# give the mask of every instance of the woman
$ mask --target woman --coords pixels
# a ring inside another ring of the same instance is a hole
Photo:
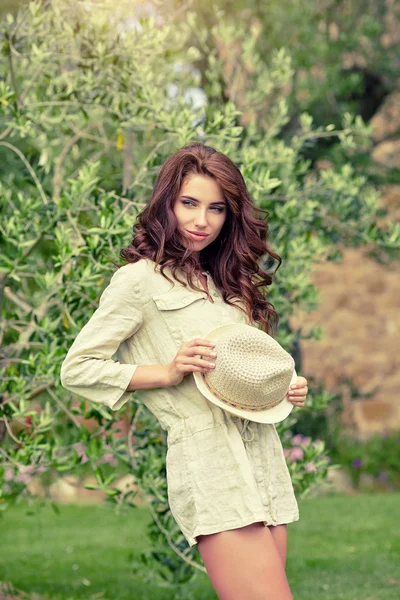
[[[286,524],[298,519],[298,509],[280,441],[274,425],[250,422],[250,438],[243,427],[243,419],[235,417],[208,401],[197,389],[192,373],[212,371],[216,357],[212,343],[203,338],[209,330],[226,323],[247,323],[271,333],[278,320],[275,310],[258,289],[272,282],[272,277],[260,268],[257,260],[266,255],[280,262],[280,257],[270,250],[266,242],[269,227],[256,216],[257,208],[251,201],[240,171],[228,157],[210,147],[197,143],[184,147],[169,157],[161,169],[148,204],[139,216],[132,243],[120,253],[127,263],[117,270],[101,297],[99,307],[74,341],[61,368],[62,386],[84,397],[117,410],[130,400],[132,390],[139,390],[139,398],[156,417],[167,434],[168,448],[166,460],[169,504],[173,515],[190,546],[197,545],[213,585],[221,600],[292,599],[285,573],[287,535]],[[294,406],[304,406],[308,381],[298,376],[295,388],[287,394]],[[116,352],[118,360],[111,359]]]

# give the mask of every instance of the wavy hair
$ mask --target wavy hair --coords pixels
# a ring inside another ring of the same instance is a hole
[[[261,218],[261,213],[269,213],[253,204],[240,170],[227,156],[211,147],[200,143],[194,143],[183,147],[168,157],[161,169],[155,182],[150,200],[142,212],[138,215],[136,223],[132,228],[134,236],[130,245],[120,251],[120,256],[128,263],[134,263],[145,257],[159,265],[162,275],[171,281],[164,272],[165,267],[171,269],[174,279],[186,286],[187,281],[191,289],[202,291],[192,280],[201,270],[208,270],[227,304],[234,305],[233,299],[239,300],[237,307],[245,312],[253,325],[259,324],[262,329],[271,335],[276,334],[279,318],[273,306],[266,298],[260,289],[271,284],[275,273],[281,264],[281,257],[270,249],[267,243],[269,228],[267,222]],[[220,188],[227,204],[227,215],[223,226],[217,238],[200,252],[200,262],[195,259],[190,248],[185,247],[184,235],[179,231],[177,220],[173,211],[174,203],[179,194],[185,179],[193,174],[212,178]],[[265,271],[257,263],[265,254],[268,261],[274,258],[278,263],[272,275]],[[186,281],[179,279],[179,271],[186,273]]]

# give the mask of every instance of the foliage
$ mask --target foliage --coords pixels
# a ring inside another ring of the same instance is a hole
[[[335,462],[343,466],[351,477],[352,482],[355,487],[360,487],[363,476],[367,476],[368,479],[378,487],[382,487],[388,489],[399,489],[400,485],[399,465],[400,463],[400,432],[395,431],[376,434],[365,440],[355,440],[349,436],[343,435],[337,445],[336,451],[332,457]]]
[[[212,0],[194,0],[192,5],[208,32],[207,42],[211,47],[216,46],[216,56],[224,64],[223,74],[218,86],[221,101],[231,100],[243,111],[246,119],[261,124],[267,119],[273,124],[272,113],[278,109],[274,94],[270,94],[271,78],[268,70],[277,49],[284,48],[290,57],[290,65],[293,75],[283,88],[288,121],[281,131],[282,139],[289,139],[298,131],[301,114],[305,111],[311,114],[316,124],[324,126],[328,123],[334,128],[340,128],[345,114],[358,114],[367,122],[375,115],[387,95],[397,90],[400,64],[397,48],[400,13],[396,4],[391,0],[323,0],[302,3],[297,0],[272,0],[262,3],[250,0]],[[333,136],[320,136],[310,143],[304,144],[302,154],[313,162],[333,163],[337,168],[351,157],[351,164],[375,184],[400,182],[399,169],[384,167],[373,162],[369,150],[361,147],[346,148]],[[225,28],[236,32],[233,41],[223,44],[211,34],[215,21],[215,7],[224,12]],[[259,85],[265,90],[264,96],[257,101],[253,102],[253,92]],[[205,43],[195,33],[190,40],[194,45],[200,47]],[[204,65],[201,59],[195,63],[203,73]],[[241,29],[245,33],[238,43]],[[182,6],[182,0],[175,0],[178,6]]]
[[[344,385],[350,394],[350,400],[363,398],[366,402],[374,395],[373,391],[364,393],[347,378],[339,378],[337,384],[337,390],[334,394],[330,394],[326,409],[317,411],[307,409],[302,412],[292,428],[293,439],[298,440],[304,439],[308,440],[317,436],[324,440],[325,450],[329,457],[329,461],[338,467],[343,467],[348,474],[355,488],[363,487],[390,490],[399,489],[400,481],[398,474],[400,461],[400,436],[398,431],[384,431],[380,434],[374,434],[363,438],[357,437],[353,426],[343,427],[343,410],[342,397],[339,391]],[[316,387],[316,382],[310,377],[309,384],[315,389],[322,393],[321,382]]]
[[[288,430],[283,434],[282,441],[284,448],[284,453],[287,459],[293,485],[303,497],[314,487],[326,477],[329,464],[331,462],[330,457],[325,454],[325,444],[323,440],[317,439],[313,441],[310,437],[299,434],[294,435]]]
[[[216,6],[225,13],[225,18],[233,29],[246,24],[248,46],[257,46],[261,63],[268,64],[272,51],[283,46],[290,52],[294,75],[287,90],[291,116],[306,110],[312,113],[318,124],[329,122],[340,124],[340,119],[346,112],[361,113],[364,119],[369,119],[384,95],[395,88],[400,65],[397,49],[397,37],[399,13],[393,2],[385,0],[326,0],[303,3],[293,0],[273,0],[263,3],[251,0],[241,1],[221,0],[210,2],[204,0],[194,2],[194,7],[210,30],[214,22],[214,15],[211,5]],[[248,63],[246,53],[242,53],[239,67],[252,74],[252,65]],[[241,94],[241,87],[234,86],[235,94]],[[176,0],[176,5],[182,5],[181,0]],[[192,41],[196,45],[196,35]]]
[[[281,318],[278,340],[294,355],[302,339],[320,337],[321,330],[289,327],[295,307],[311,312],[318,304],[318,295],[309,277],[317,261],[340,260],[342,246],[364,246],[389,261],[400,246],[399,224],[377,225],[378,195],[349,162],[323,172],[313,171],[303,149],[321,137],[336,136],[343,147],[354,148],[367,143],[368,130],[360,119],[346,115],[341,128],[313,127],[311,116],[303,113],[297,133],[285,140],[282,131],[289,119],[285,89],[294,74],[286,50],[273,52],[267,65],[261,62],[259,48],[249,43],[245,54],[255,76],[245,97],[249,114],[267,99],[270,104],[262,120],[248,120],[232,101],[222,101],[218,90],[224,87],[224,62],[215,50],[219,41],[228,46],[245,42],[247,26],[232,28],[217,11],[212,44],[194,13],[147,13],[143,4],[121,3],[125,10],[105,1],[98,5],[57,1],[32,3],[14,19],[10,14],[1,25],[0,143],[0,204],[2,212],[0,273],[2,324],[0,435],[6,438],[1,448],[1,507],[6,508],[9,501],[26,493],[26,477],[32,470],[70,472],[85,460],[112,503],[134,505],[134,494],[117,491],[112,474],[103,467],[104,455],[112,454],[125,471],[132,473],[150,499],[153,519],[150,530],[153,547],[143,555],[152,577],[156,573],[168,582],[185,581],[202,565],[194,549],[189,549],[168,510],[165,474],[165,435],[137,397],[118,413],[76,398],[61,388],[59,374],[61,362],[77,334],[90,317],[111,274],[111,260],[118,260],[119,249],[129,243],[136,214],[145,205],[160,166],[171,152],[191,140],[201,140],[227,153],[240,167],[256,203],[269,211],[271,243],[284,261],[268,293]],[[302,460],[289,462],[297,492],[302,493],[326,474],[322,445],[305,447]],[[324,407],[329,396],[310,390],[308,409]],[[117,435],[122,417],[131,423],[127,440]],[[299,412],[295,410],[280,428],[281,435],[293,426]],[[192,63],[201,59],[206,66],[202,79]],[[197,102],[194,92],[202,83],[204,102]],[[194,33],[203,42],[200,47],[189,46]]]

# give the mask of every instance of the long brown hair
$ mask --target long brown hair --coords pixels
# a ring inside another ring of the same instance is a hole
[[[159,265],[162,275],[171,281],[163,271],[167,266],[171,269],[174,279],[186,285],[179,277],[178,270],[184,271],[191,289],[204,291],[193,283],[193,276],[201,270],[209,271],[217,288],[221,291],[225,302],[232,305],[231,299],[235,298],[243,303],[244,309],[236,305],[245,312],[253,324],[259,324],[263,330],[272,335],[276,330],[279,318],[272,304],[268,302],[260,289],[271,284],[274,275],[281,263],[281,258],[266,245],[269,231],[268,224],[256,213],[269,213],[253,204],[240,170],[226,155],[201,143],[194,143],[183,147],[169,157],[162,166],[155,183],[149,203],[139,215],[133,229],[134,236],[131,244],[120,251],[120,255],[127,263],[134,263],[143,258],[147,258]],[[197,174],[212,178],[218,185],[227,203],[227,214],[226,219],[218,237],[200,252],[200,266],[189,248],[185,247],[183,236],[179,230],[173,208],[186,176]],[[266,255],[278,262],[272,275],[262,269],[256,261]]]

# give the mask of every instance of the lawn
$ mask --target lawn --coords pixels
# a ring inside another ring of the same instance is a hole
[[[19,590],[54,600],[172,600],[175,596],[172,591],[155,583],[147,584],[133,571],[133,558],[149,544],[146,535],[146,525],[150,519],[147,509],[126,510],[118,516],[110,506],[60,506],[59,516],[49,506],[37,511],[21,504],[7,510],[1,523],[0,564],[0,582],[10,582]],[[288,576],[295,600],[394,600],[400,598],[400,494],[353,495],[351,496],[336,495],[305,499],[300,502],[300,521],[289,526]],[[200,574],[198,580],[182,587],[182,597],[191,600],[217,600],[206,575]],[[0,591],[0,599],[6,595]]]

